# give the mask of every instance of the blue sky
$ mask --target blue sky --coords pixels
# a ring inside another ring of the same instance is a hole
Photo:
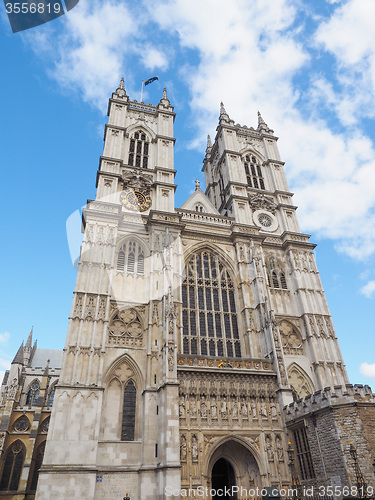
[[[166,0],[133,2],[121,0],[82,0],[70,13],[44,25],[13,35],[2,4],[0,8],[1,120],[2,157],[1,210],[2,257],[1,262],[0,370],[6,370],[18,347],[33,325],[39,347],[63,348],[76,273],[71,260],[66,233],[66,220],[95,195],[95,177],[101,150],[108,98],[124,74],[128,96],[139,101],[141,81],[158,74],[160,79],[144,91],[144,101],[158,103],[164,84],[177,114],[175,125],[177,182],[176,205],[180,206],[194,187],[196,177],[203,181],[201,170],[207,133],[215,136],[220,100],[234,122],[256,127],[258,108],[277,136],[290,188],[294,192],[301,228],[317,243],[316,258],[351,382],[375,385],[374,333],[375,269],[373,264],[375,249],[375,36],[372,24],[375,17],[374,0],[271,0],[219,2],[211,0]]]

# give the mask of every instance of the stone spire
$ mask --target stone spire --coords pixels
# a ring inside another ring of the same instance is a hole
[[[11,364],[19,364],[23,365],[24,363],[24,348],[23,341],[20,347]]]
[[[164,87],[162,97],[157,107],[160,108],[168,109],[173,110],[173,107],[172,107],[168,97],[166,87]]]
[[[28,366],[31,354],[32,347],[32,343],[33,327],[32,327],[26,343],[23,351],[24,357],[24,362],[25,366]]]
[[[122,77],[119,85],[116,90],[113,94],[112,97],[115,98],[119,98],[123,100],[128,100],[128,97],[126,93],[124,81],[124,77]]]
[[[213,148],[212,147],[212,144],[211,139],[209,134],[207,137],[207,145],[206,150],[209,149]]]
[[[224,105],[222,101],[220,104],[220,111],[219,122],[221,123],[222,121],[225,122],[229,123],[230,119],[229,116],[226,111]]]
[[[270,129],[264,120],[260,112],[258,110],[258,125],[257,130],[260,132],[264,131],[264,132],[268,133],[273,134],[273,130]]]

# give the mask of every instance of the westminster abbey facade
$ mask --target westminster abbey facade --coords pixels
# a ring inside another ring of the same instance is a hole
[[[205,192],[197,180],[195,190],[180,208],[175,208],[174,111],[165,90],[157,106],[129,100],[122,80],[110,99],[103,154],[97,172],[97,198],[88,202],[83,214],[84,236],[68,331],[36,493],[37,500],[106,499],[154,500],[168,498],[167,491],[192,491],[200,487],[216,489],[226,486],[288,488],[291,483],[287,441],[294,447],[296,470],[303,485],[355,484],[356,478],[349,451],[350,440],[357,446],[361,470],[369,480],[373,479],[372,457],[375,453],[375,439],[368,422],[375,424],[374,397],[369,387],[350,385],[314,257],[314,246],[300,229],[277,145],[277,138],[259,114],[256,128],[235,124],[221,104],[216,140],[208,139],[204,160]],[[6,440],[3,447],[2,467],[11,460],[12,429],[2,427]],[[3,406],[9,390],[6,383],[3,387]],[[2,494],[12,497],[8,482]]]

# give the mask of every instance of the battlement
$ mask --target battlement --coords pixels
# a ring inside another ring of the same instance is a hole
[[[351,383],[344,386],[340,385],[332,387],[327,387],[314,393],[289,404],[283,408],[285,416],[287,420],[326,408],[326,407],[359,403],[370,403],[375,404],[375,395],[372,391],[370,386],[357,384],[353,386]]]

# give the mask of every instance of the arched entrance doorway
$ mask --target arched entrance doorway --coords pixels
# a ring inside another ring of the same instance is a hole
[[[251,450],[246,440],[238,437],[227,437],[219,441],[208,454],[207,468],[205,473],[207,487],[212,491],[211,495],[212,499],[229,498],[237,500],[238,496],[212,496],[213,490],[220,489],[226,487],[237,486],[242,491],[245,489],[249,491],[257,488],[262,489],[262,481],[259,466],[253,450]]]
[[[212,476],[211,480],[212,490],[217,493],[217,495],[213,494],[212,499],[224,498],[228,498],[237,499],[237,494],[231,495],[232,487],[236,485],[234,469],[233,468],[229,461],[224,458],[220,458],[214,465],[212,471]]]

